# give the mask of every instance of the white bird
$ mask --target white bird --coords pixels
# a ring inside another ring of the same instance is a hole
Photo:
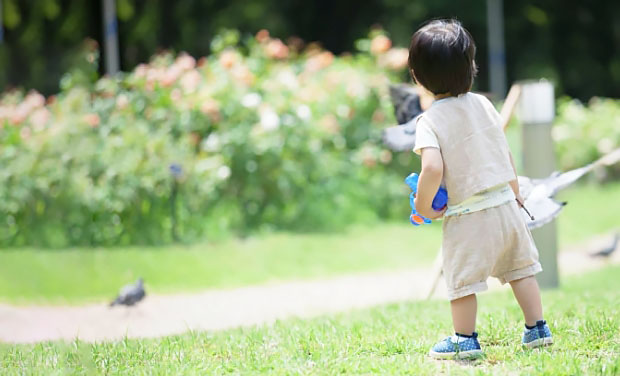
[[[588,165],[562,173],[556,172],[552,173],[549,177],[541,179],[533,179],[523,176],[518,176],[519,187],[520,193],[524,200],[524,205],[529,211],[534,219],[532,220],[525,212],[523,214],[530,229],[538,228],[549,222],[558,216],[566,202],[557,202],[554,198],[558,192],[573,184],[583,176],[598,166],[608,166],[617,163],[620,159],[620,148],[619,148]]]

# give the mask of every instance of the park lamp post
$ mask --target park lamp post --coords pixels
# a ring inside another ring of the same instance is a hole
[[[112,75],[118,72],[120,67],[119,60],[118,35],[118,24],[116,14],[116,7],[115,0],[102,0],[103,20],[103,33],[104,45],[105,67],[105,72],[110,75]]]
[[[2,5],[2,0],[0,0],[0,44],[2,44],[4,40],[4,34],[2,13],[2,9],[3,3]]]
[[[522,123],[522,150],[524,174],[532,178],[545,178],[555,170],[555,160],[551,129],[555,114],[554,86],[546,80],[529,80],[520,82],[521,90],[521,96],[518,109],[519,117]],[[559,286],[557,259],[557,246],[556,224],[555,220],[539,228],[531,231],[540,254],[540,261],[544,271],[536,276],[541,288],[554,288]]]

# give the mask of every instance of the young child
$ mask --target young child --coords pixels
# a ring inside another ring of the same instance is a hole
[[[450,301],[455,334],[436,344],[430,351],[430,356],[437,358],[467,358],[482,354],[475,329],[477,306],[476,294],[487,289],[486,279],[490,276],[496,277],[503,283],[509,282],[524,315],[526,328],[521,342],[528,347],[536,347],[552,343],[551,332],[543,319],[542,306],[538,285],[534,275],[542,270],[531,234],[519,210],[523,203],[519,190],[514,163],[502,129],[500,115],[485,97],[470,92],[477,69],[474,59],[476,47],[470,34],[455,20],[437,20],[429,22],[412,36],[408,63],[412,77],[416,82],[434,95],[436,101],[418,118],[414,151],[421,155],[422,164],[415,207],[420,214],[431,219],[444,217],[442,250],[443,256],[443,269]],[[447,208],[437,212],[431,208],[433,197],[442,183],[447,188],[449,198]]]

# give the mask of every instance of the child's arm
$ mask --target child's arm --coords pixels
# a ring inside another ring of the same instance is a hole
[[[421,148],[422,166],[418,182],[417,196],[414,201],[416,211],[421,215],[430,219],[435,219],[441,217],[445,211],[445,207],[442,211],[435,211],[431,206],[435,195],[439,188],[443,177],[443,160],[439,149],[432,147]]]
[[[523,206],[524,202],[523,199],[520,194],[519,187],[516,170],[512,154],[509,150],[510,161],[515,175],[515,179],[510,181],[509,184],[511,187],[520,206]]]

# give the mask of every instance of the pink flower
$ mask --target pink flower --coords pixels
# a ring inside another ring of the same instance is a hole
[[[340,125],[338,122],[337,118],[332,114],[328,114],[319,120],[319,125],[322,129],[328,133],[332,134],[336,134],[339,133],[340,129]]]
[[[202,79],[202,76],[196,70],[192,69],[185,73],[181,78],[180,82],[181,86],[186,93],[194,92],[196,90]]]
[[[375,110],[372,116],[372,121],[380,124],[384,122],[386,118],[385,113],[380,109],[376,109],[378,110]]]
[[[264,29],[261,29],[256,33],[255,38],[259,43],[262,43],[267,41],[270,39],[270,35],[268,30]]]
[[[309,72],[315,72],[325,68],[330,65],[333,61],[334,57],[332,53],[328,51],[323,51],[309,58],[306,63],[305,69]]]
[[[164,87],[169,87],[173,85],[177,80],[182,72],[181,68],[177,65],[173,64],[167,69],[163,75],[163,76],[160,81],[160,84]]]
[[[176,103],[182,100],[182,95],[181,91],[177,88],[176,88],[171,91],[170,97],[172,100],[172,101]]]
[[[222,66],[226,69],[230,69],[231,68],[237,63],[238,59],[238,54],[231,50],[225,50],[220,54],[219,61]]]
[[[43,129],[48,122],[50,118],[50,112],[44,107],[42,107],[37,109],[31,114],[29,119],[31,124],[35,130],[39,131]]]
[[[196,60],[190,55],[186,53],[182,53],[182,54],[178,56],[174,64],[178,66],[181,70],[186,71],[195,68],[196,64]]]
[[[384,35],[379,35],[377,36],[371,40],[371,43],[370,50],[372,54],[377,55],[387,52],[390,48],[392,44],[391,40],[387,37]]]
[[[142,78],[146,77],[149,69],[147,65],[145,64],[140,64],[135,68],[134,73],[134,75],[137,77]]]
[[[246,86],[251,86],[253,83],[255,78],[251,71],[244,65],[240,64],[233,68],[231,72],[234,79],[242,83]]]
[[[279,39],[273,39],[268,42],[265,48],[265,52],[268,57],[274,59],[284,59],[288,56],[289,52],[289,48]]]
[[[95,128],[99,126],[100,122],[100,118],[97,114],[93,113],[89,113],[89,114],[84,115],[83,119],[87,124],[93,128]]]
[[[22,123],[27,118],[30,111],[30,110],[28,106],[25,102],[22,102],[16,107],[14,109],[11,116],[11,123],[14,125],[18,125]]]
[[[384,164],[388,164],[392,159],[392,153],[388,150],[382,150],[380,153],[379,160]]]
[[[26,103],[29,108],[32,109],[44,106],[45,104],[45,97],[39,93],[33,90],[24,98],[24,103]]]
[[[28,127],[22,127],[20,130],[20,136],[23,140],[27,140],[30,138],[31,134],[32,133],[30,128]]]
[[[371,168],[375,166],[376,166],[376,160],[372,155],[368,154],[363,156],[363,164],[367,167]]]
[[[408,57],[409,53],[406,48],[392,48],[384,54],[379,56],[379,65],[386,67],[392,70],[400,70],[406,68],[408,65]]]
[[[202,104],[200,108],[200,111],[209,117],[211,121],[215,123],[219,122],[221,117],[219,107],[220,107],[218,102],[212,99],[206,99]]]
[[[129,104],[129,100],[126,94],[119,94],[116,100],[116,107],[120,110],[126,109]]]

